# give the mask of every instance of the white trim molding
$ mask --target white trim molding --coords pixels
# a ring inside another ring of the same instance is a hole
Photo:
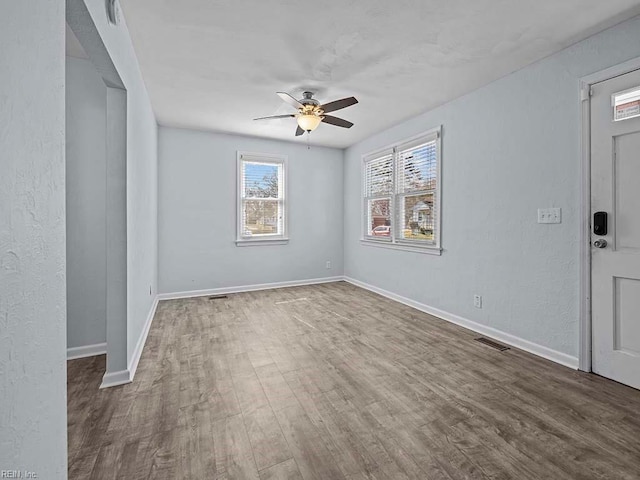
[[[236,240],[236,245],[240,247],[255,246],[281,245],[285,245],[289,243],[289,238],[279,238],[277,239],[270,239],[248,240],[249,239],[243,240]]]
[[[590,106],[591,84],[581,81],[581,195],[580,244],[579,248],[580,254],[580,262],[579,266],[580,284],[579,320],[578,331],[579,336],[578,349],[579,367],[582,371],[591,372],[592,368],[591,361],[591,247],[591,204],[590,137]]]
[[[133,379],[137,370],[138,364],[143,352],[144,347],[156,312],[159,301],[158,295],[155,297],[144,326],[135,348],[128,366],[128,370],[130,373],[131,382]]]
[[[360,245],[381,248],[385,248],[395,250],[418,253],[433,255],[442,255],[442,249],[437,247],[427,246],[417,247],[409,244],[385,242],[366,239],[360,239]]]
[[[156,312],[159,300],[159,296],[156,295],[149,312],[144,326],[126,370],[117,371],[104,374],[100,389],[126,384],[133,381],[138,365],[140,359]],[[106,352],[106,343],[105,345],[105,354]]]
[[[168,293],[163,293],[158,295],[159,300],[167,300],[187,298],[215,295],[220,295],[245,292],[272,289],[319,284],[337,282],[345,280],[343,276],[336,276],[332,277],[327,277],[311,279],[258,284],[229,287],[225,287],[201,290],[187,291]]]
[[[129,383],[132,381],[129,370],[122,370],[118,371],[109,373],[105,373],[103,377],[102,382],[99,388],[102,389],[122,385]]]
[[[344,281],[373,292],[411,307],[423,312],[463,327],[481,334],[486,335],[520,349],[562,365],[574,369],[578,369],[578,358],[529,341],[485,325],[472,321],[451,313],[432,307],[383,289],[349,277],[345,276]]]
[[[95,356],[102,355],[107,353],[107,346],[106,342],[96,344],[77,347],[73,347],[67,348],[67,360],[71,360]]]

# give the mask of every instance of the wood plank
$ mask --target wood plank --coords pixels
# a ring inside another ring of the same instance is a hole
[[[251,443],[256,464],[258,470],[262,470],[290,459],[292,455],[275,416],[270,406],[266,405],[259,408],[250,410],[249,412],[243,414],[244,421],[248,436]]]
[[[216,478],[243,479],[251,480],[259,478],[251,445],[243,422],[242,415],[237,415],[219,420],[213,423],[214,440],[215,450],[215,466]]]
[[[291,451],[301,473],[305,480],[314,479],[320,480],[327,479],[344,479],[343,475],[336,465],[335,460],[323,442],[318,433],[300,405],[283,408],[275,412],[284,435],[290,447]]]
[[[299,471],[294,459],[291,459],[271,467],[260,472],[260,480],[303,480],[303,478]]]

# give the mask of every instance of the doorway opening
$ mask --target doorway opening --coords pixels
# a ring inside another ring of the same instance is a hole
[[[130,382],[127,365],[127,92],[83,0],[67,0],[66,20],[67,24],[67,106],[67,242],[68,358],[78,358],[106,353],[106,365],[101,388]]]

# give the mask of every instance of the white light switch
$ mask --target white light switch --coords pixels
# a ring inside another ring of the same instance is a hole
[[[538,224],[557,224],[561,223],[561,208],[546,208],[544,209],[538,209]]]

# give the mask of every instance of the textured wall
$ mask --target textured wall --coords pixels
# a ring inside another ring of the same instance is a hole
[[[71,4],[80,1],[84,1],[115,67],[127,91],[127,266],[128,276],[127,281],[128,297],[127,347],[129,363],[153,303],[153,299],[157,291],[157,238],[157,125],[124,19],[117,27],[107,23],[104,0],[67,0]]]
[[[78,347],[106,342],[106,145],[106,86],[91,62],[83,59],[66,57],[66,186],[67,254],[67,348]]]
[[[640,55],[640,18],[636,17],[466,96],[386,130],[348,149],[345,161],[345,274],[368,283],[572,356],[577,356],[578,335],[580,206],[580,111],[579,78]],[[362,246],[359,241],[361,234],[360,165],[362,154],[433,127],[443,124],[443,204],[442,257]],[[562,207],[563,219],[561,225],[538,225],[536,215],[537,207]],[[473,294],[484,296],[483,309],[473,308]]]
[[[39,478],[66,479],[66,392],[65,271],[64,58],[64,1],[32,0],[0,3],[0,18],[4,19],[0,34],[0,267],[0,469],[19,469],[37,472]]]
[[[342,245],[343,211],[342,197],[343,154],[341,150],[318,147],[307,148],[293,143],[230,135],[161,128],[159,140],[160,167],[159,184],[160,292],[167,293],[334,276],[343,274],[343,252]],[[289,232],[290,242],[286,245],[236,247],[236,150],[288,155]],[[326,269],[326,260],[332,261],[332,269]]]

